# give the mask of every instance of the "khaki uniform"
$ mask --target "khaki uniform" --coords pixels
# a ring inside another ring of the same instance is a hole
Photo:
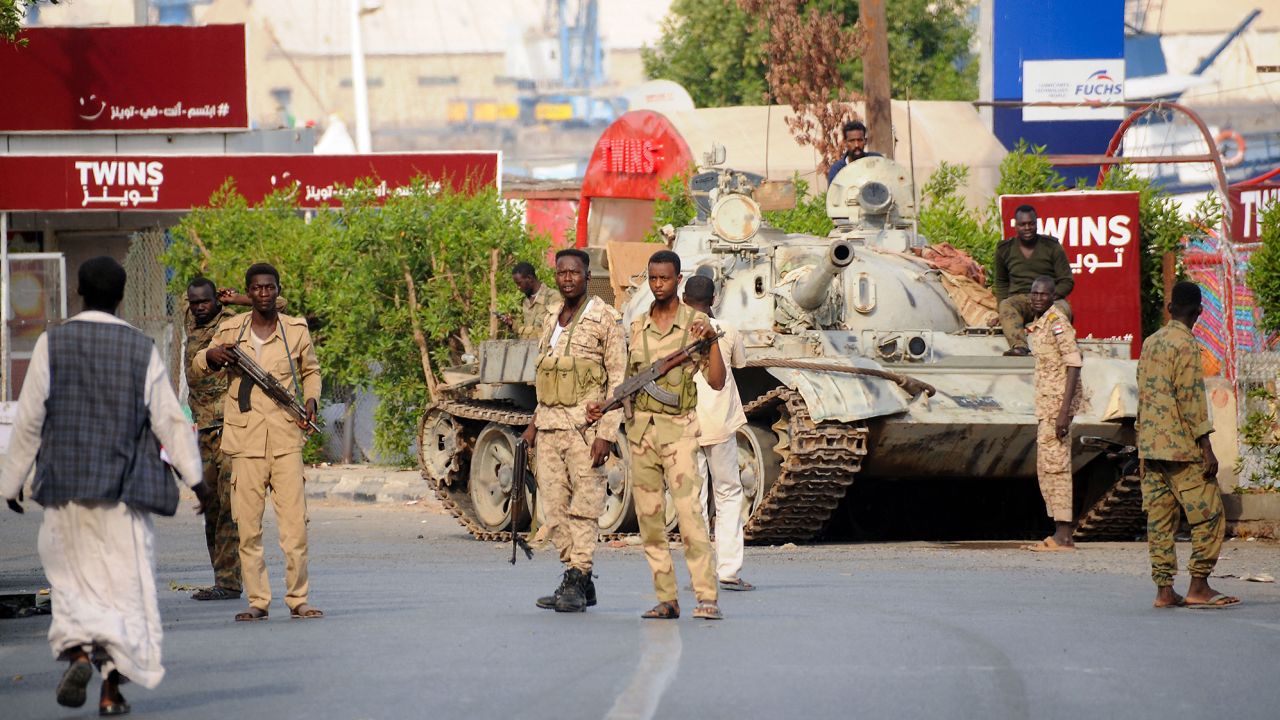
[[[591,467],[590,444],[597,438],[615,442],[622,410],[612,411],[586,432],[586,441],[576,429],[586,421],[586,404],[606,402],[624,377],[626,356],[619,312],[595,296],[585,298],[577,316],[551,342],[559,323],[556,315],[547,315],[540,338],[537,380],[538,402],[533,419],[536,428],[535,455],[539,497],[545,513],[547,537],[557,549],[563,564],[590,573],[598,534],[598,522],[604,508],[606,479],[599,469]]]
[[[537,339],[541,337],[545,322],[553,304],[558,304],[558,296],[544,282],[532,296],[527,297],[522,300],[522,321],[517,330],[519,339]]]
[[[1143,463],[1143,506],[1148,514],[1148,541],[1153,580],[1158,587],[1171,586],[1177,570],[1175,538],[1181,507],[1191,528],[1193,550],[1188,570],[1193,577],[1208,577],[1216,565],[1225,533],[1223,506],[1216,478],[1204,478],[1203,456],[1196,440],[1211,432],[1199,347],[1188,327],[1175,319],[1144,341],[1138,368],[1138,451]]]
[[[1031,332],[1031,349],[1036,361],[1035,376],[1035,408],[1037,420],[1037,476],[1048,515],[1056,522],[1072,521],[1072,494],[1071,437],[1057,438],[1056,422],[1063,403],[1068,367],[1082,367],[1082,357],[1076,341],[1076,331],[1059,308],[1052,306],[1028,328]],[[1081,411],[1083,392],[1082,383],[1077,379],[1071,409],[1073,416]]]
[[[303,482],[302,448],[306,437],[289,415],[256,386],[249,392],[247,409],[240,410],[241,385],[253,385],[231,367],[229,389],[225,396],[222,451],[232,458],[232,510],[240,532],[239,552],[244,583],[251,607],[266,610],[270,604],[271,592],[262,549],[262,517],[269,488],[278,524],[280,545],[286,559],[286,603],[291,610],[307,602],[309,590],[307,563],[307,518]],[[250,313],[224,319],[209,345],[236,344],[289,389],[296,391],[295,372],[305,400],[318,400],[321,389],[320,371],[305,319],[279,314],[277,326],[259,349],[254,344]],[[207,352],[198,352],[193,359],[189,371],[198,378],[214,372],[207,363]]]
[[[209,488],[209,498],[204,507],[204,518],[206,542],[215,577],[215,586],[240,593],[242,587],[238,531],[231,511],[231,462],[220,449],[223,420],[223,404],[228,384],[225,374],[219,373],[197,378],[191,372],[193,357],[207,347],[221,322],[237,314],[225,307],[205,325],[198,325],[189,310],[184,313],[186,336],[184,349],[189,391],[188,402],[199,431],[199,447],[204,469],[204,482]]]
[[[674,502],[687,565],[698,602],[715,602],[718,598],[714,558],[700,501],[701,480],[696,467],[696,454],[698,450],[697,393],[693,375],[707,364],[705,356],[674,369],[658,381],[659,386],[680,396],[680,406],[664,406],[643,391],[635,396],[633,417],[625,424],[629,445],[633,494],[645,555],[653,575],[655,592],[660,603],[677,600],[677,587],[672,558],[666,538],[663,488],[664,480]],[[688,329],[698,320],[708,322],[705,315],[681,304],[671,327],[663,332],[653,323],[649,312],[637,318],[630,328],[627,373],[631,375],[691,342]]]

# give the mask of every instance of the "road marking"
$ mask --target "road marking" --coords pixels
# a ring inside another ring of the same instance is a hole
[[[604,720],[652,720],[662,697],[676,675],[682,651],[682,642],[678,624],[673,621],[645,621],[640,628],[640,658],[628,684],[616,699]]]

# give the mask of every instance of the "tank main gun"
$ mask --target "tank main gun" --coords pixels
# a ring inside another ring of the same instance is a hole
[[[854,260],[854,252],[852,244],[844,239],[832,242],[825,257],[803,277],[797,280],[792,291],[792,298],[799,307],[811,312],[820,308],[827,299],[832,280],[841,274]]]

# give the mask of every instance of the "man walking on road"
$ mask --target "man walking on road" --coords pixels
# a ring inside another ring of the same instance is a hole
[[[1143,464],[1142,479],[1143,505],[1148,514],[1148,541],[1153,580],[1158,588],[1154,604],[1158,608],[1178,606],[1216,608],[1237,604],[1240,599],[1217,592],[1207,583],[1219,557],[1225,532],[1225,518],[1217,479],[1218,463],[1208,436],[1213,430],[1208,414],[1200,349],[1191,331],[1201,312],[1201,289],[1194,283],[1186,281],[1175,284],[1168,309],[1172,320],[1144,341],[1138,366],[1138,451]],[[1188,567],[1191,579],[1185,599],[1171,588],[1177,569],[1175,538],[1181,509],[1191,527],[1192,552]]]
[[[232,458],[232,509],[240,534],[239,552],[244,585],[248,593],[250,608],[234,617],[238,621],[266,620],[272,595],[262,550],[262,521],[268,489],[271,495],[279,530],[279,541],[286,560],[286,603],[293,618],[322,618],[323,613],[309,604],[306,508],[303,482],[302,448],[305,443],[304,422],[296,421],[241,372],[236,371],[230,347],[238,346],[285,387],[302,395],[309,420],[314,421],[321,388],[320,370],[305,319],[280,314],[275,306],[280,293],[279,272],[271,265],[259,262],[246,271],[246,288],[253,312],[222,320],[207,350],[195,354],[189,373],[198,379],[230,367],[229,389],[225,396],[222,451]]]
[[[172,517],[178,506],[178,489],[161,456],[161,444],[184,484],[193,488],[203,504],[211,500],[202,479],[196,439],[172,389],[165,367],[152,340],[114,315],[124,295],[126,272],[113,258],[97,257],[84,262],[77,273],[85,310],[62,325],[53,326],[37,340],[24,384],[0,488],[0,497],[15,499],[34,465],[33,498],[45,508],[37,545],[52,592],[52,619],[47,638],[56,657],[69,663],[55,694],[59,705],[81,707],[95,664],[103,677],[99,707],[101,716],[130,712],[119,686],[129,681],[154,689],[166,673],[161,661],[162,628],[156,591],[152,512]]]
[[[721,619],[715,573],[705,516],[699,506],[699,484],[695,460],[698,432],[696,371],[703,370],[712,389],[723,389],[726,373],[718,345],[712,342],[709,352],[673,369],[656,381],[658,393],[642,392],[635,396],[633,416],[626,423],[633,484],[633,498],[646,559],[651,569],[658,604],[641,616],[652,619],[673,619],[679,616],[676,579],[665,528],[664,480],[674,502],[687,563],[698,604],[693,613],[694,618]],[[667,249],[653,254],[648,262],[648,281],[654,300],[648,311],[634,320],[630,329],[627,374],[631,377],[657,361],[695,341],[716,336],[706,316],[679,302],[680,257]],[[588,408],[588,419],[598,414],[598,408]],[[672,398],[670,404],[654,395]]]
[[[706,511],[705,490],[708,484],[712,487],[715,504],[715,542],[717,574],[721,588],[738,591],[755,590],[754,586],[739,577],[743,562],[744,495],[740,474],[736,432],[747,423],[732,371],[726,371],[723,389],[713,390],[702,371],[695,375],[697,390],[697,415],[699,426],[699,473],[703,490],[701,508]],[[727,359],[731,367],[741,367],[745,360],[745,351],[738,331],[726,322],[715,318],[712,309],[715,287],[709,278],[698,275],[686,279],[683,297],[684,303],[696,311],[706,314],[712,327],[724,334],[718,341],[722,359]]]
[[[621,409],[610,413],[582,435],[577,429],[586,422],[588,403],[603,403],[623,380],[626,354],[619,313],[604,301],[585,293],[590,276],[588,255],[579,249],[565,249],[556,253],[556,280],[563,302],[558,312],[547,315],[540,339],[535,385],[538,400],[533,420],[522,437],[535,450],[539,498],[545,507],[547,535],[557,549],[566,570],[561,584],[554,594],[537,599],[538,607],[564,612],[580,612],[597,603],[592,571],[599,519],[604,509],[605,479],[599,470],[608,458],[621,422]]]
[[[995,255],[993,292],[998,302],[998,317],[991,325],[999,324],[1010,347],[1004,355],[1019,356],[1030,356],[1025,325],[1037,316],[1032,308],[1029,295],[1032,282],[1039,276],[1049,276],[1054,280],[1056,301],[1063,317],[1069,318],[1071,314],[1066,298],[1075,285],[1068,259],[1059,241],[1055,238],[1037,233],[1037,215],[1033,206],[1023,205],[1015,210],[1015,237],[1007,239],[998,244]]]
[[[1041,275],[1032,282],[1029,296],[1032,309],[1039,316],[1029,328],[1032,334],[1031,348],[1036,360],[1034,380],[1037,423],[1037,471],[1041,493],[1048,513],[1055,523],[1055,533],[1026,549],[1039,552],[1073,549],[1073,485],[1070,429],[1073,417],[1079,412],[1083,394],[1080,377],[1083,360],[1076,342],[1076,333],[1070,322],[1055,304],[1054,279]]]

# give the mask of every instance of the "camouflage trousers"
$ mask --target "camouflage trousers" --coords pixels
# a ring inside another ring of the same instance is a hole
[[[546,536],[558,550],[561,562],[570,567],[588,572],[592,569],[594,551],[598,540],[599,518],[604,509],[606,479],[598,469],[591,467],[590,447],[576,430],[542,430],[537,433],[534,449],[539,502],[545,517]]]
[[[629,441],[633,498],[645,555],[652,573],[655,592],[660,602],[676,601],[678,594],[673,562],[666,535],[665,522],[664,481],[675,505],[679,531],[683,542],[686,563],[691,576],[696,598],[700,602],[717,602],[718,596],[715,561],[700,495],[702,482],[697,470],[697,423],[690,423],[681,437],[675,441],[659,446],[656,427],[650,426],[638,442]]]
[[[220,450],[222,431],[220,426],[199,431],[199,444],[204,470],[203,480],[210,491],[210,500],[204,508],[205,538],[215,578],[215,585],[236,592],[242,591],[238,528],[232,516],[231,503],[231,461]]]
[[[1026,324],[1032,321],[1037,317],[1031,305],[1029,294],[1018,294],[1009,296],[998,303],[998,315],[1003,334],[1010,347],[1028,347],[1027,333],[1025,328]],[[1070,306],[1065,299],[1059,299],[1054,303],[1068,318],[1072,317]]]
[[[1073,499],[1073,479],[1071,469],[1070,434],[1067,438],[1059,439],[1056,435],[1056,419],[1040,418],[1038,422],[1037,433],[1037,473],[1040,490],[1046,506],[1046,512],[1056,522],[1068,522],[1072,521]]]
[[[1216,565],[1225,535],[1225,518],[1217,479],[1206,479],[1203,474],[1203,465],[1198,462],[1159,461],[1147,459],[1144,463],[1142,478],[1143,507],[1148,515],[1147,535],[1153,582],[1159,587],[1171,586],[1177,571],[1175,535],[1178,529],[1180,512],[1185,514],[1191,530],[1192,552],[1187,568],[1192,577],[1208,578]]]

